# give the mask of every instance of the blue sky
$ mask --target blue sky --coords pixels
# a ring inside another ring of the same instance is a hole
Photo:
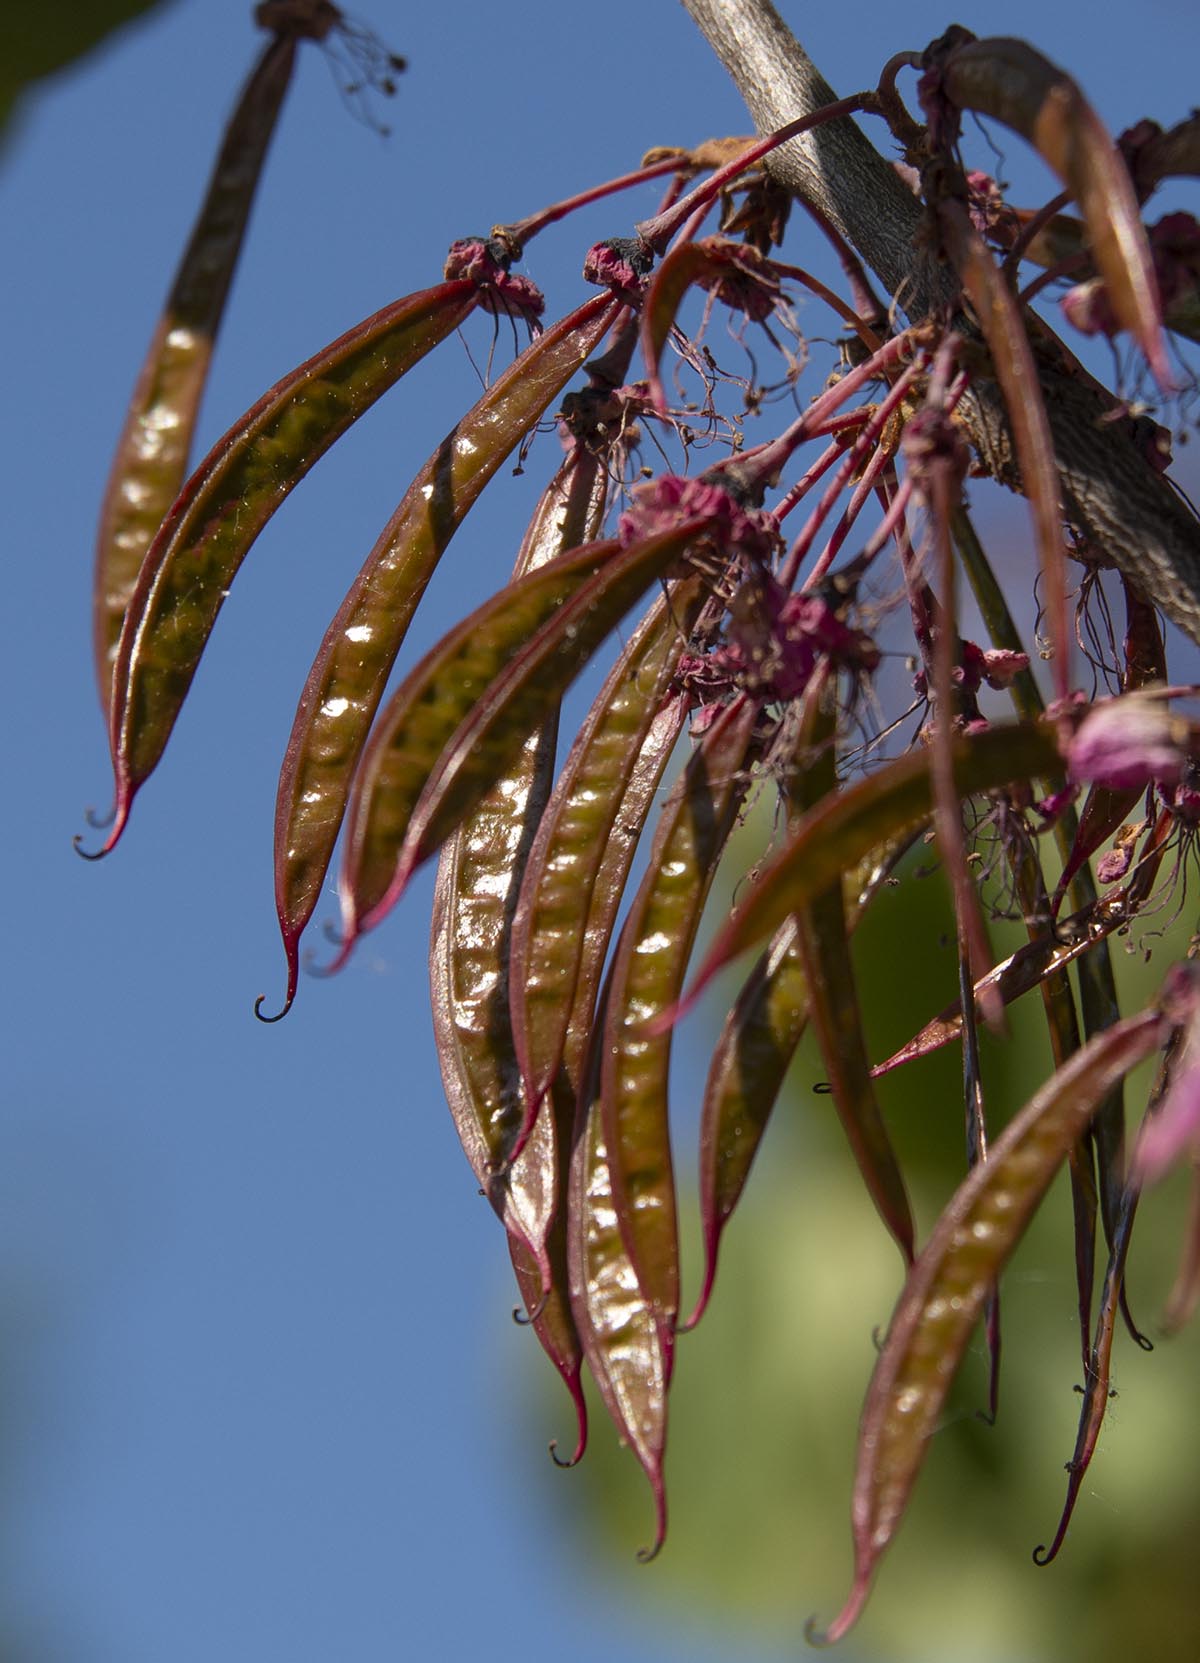
[[[271,893],[270,836],[275,781],[297,694],[325,623],[409,478],[477,385],[462,353],[445,351],[375,409],[293,497],[246,562],[163,767],[146,788],[120,851],[95,869],[74,859],[69,839],[108,794],[107,752],[91,679],[88,591],[94,518],[122,409],[235,89],[258,47],[243,6],[181,0],[36,94],[0,171],[10,284],[4,498],[9,558],[6,1029],[0,1139],[0,1652],[24,1663],[209,1663],[214,1657],[307,1663],[488,1652],[494,1659],[761,1659],[794,1654],[638,1605],[638,1573],[595,1554],[577,1517],[583,1494],[544,1457],[545,1438],[567,1432],[565,1405],[533,1385],[533,1342],[514,1328],[502,1235],[474,1190],[443,1105],[425,1007],[427,887],[331,983],[307,983],[289,1021],[265,1030],[249,1017],[254,995],[283,985]],[[446,244],[632,166],[648,146],[746,130],[739,102],[680,7],[660,0],[396,7],[365,0],[362,18],[410,60],[383,139],[348,117],[320,55],[305,51],[261,193],[205,408],[202,449],[276,377],[386,300],[437,280]],[[1195,103],[1196,11],[1148,0],[1119,42],[1083,4],[1006,6],[1003,23],[1075,70],[1114,129],[1151,110],[1174,121]],[[870,82],[891,52],[921,45],[947,24],[941,7],[824,8],[803,38],[840,91]],[[463,603],[504,580],[529,499],[503,488],[465,536],[426,604],[426,641]],[[651,196],[546,234],[526,261],[554,310],[576,303],[578,257],[594,235],[626,231]],[[956,19],[985,33],[994,7],[961,4]]]

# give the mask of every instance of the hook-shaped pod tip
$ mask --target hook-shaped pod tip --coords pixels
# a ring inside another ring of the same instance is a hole
[[[640,1565],[648,1565],[656,1559],[664,1544],[667,1530],[667,1517],[666,1496],[661,1471],[652,1478],[656,1513],[656,1535],[651,1545],[637,1549],[635,1557]]]
[[[120,839],[128,818],[131,799],[131,793],[118,790],[113,807],[103,821],[96,823],[89,809],[86,815],[89,825],[110,825],[108,837],[99,849],[91,851],[83,849],[83,834],[76,834],[71,841],[76,853],[85,860],[96,861],[110,853]]]
[[[288,931],[283,935],[287,966],[287,981],[284,1001],[281,1009],[273,1015],[264,1015],[263,1011],[266,995],[261,993],[254,1002],[254,1015],[259,1021],[269,1025],[279,1021],[288,1014],[295,1000],[298,986],[299,961],[298,950],[298,937],[295,933]]]

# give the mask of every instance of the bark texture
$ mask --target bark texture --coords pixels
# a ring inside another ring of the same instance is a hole
[[[1194,640],[1200,643],[1200,522],[1167,483],[1149,467],[1125,426],[1108,421],[1098,396],[1070,370],[1068,361],[1043,346],[1038,352],[1039,373],[1057,456],[1064,514],[1100,555],[1113,563]],[[890,164],[852,120],[844,119],[791,141],[767,161],[772,175],[797,197],[813,203],[845,236],[910,320],[925,316],[951,293],[948,278],[929,257],[924,210]],[[733,78],[760,132],[768,132],[837,98],[769,0],[681,0]],[[1020,489],[1008,425],[997,385],[982,380],[975,386],[969,414],[978,451],[986,466],[1005,484]]]

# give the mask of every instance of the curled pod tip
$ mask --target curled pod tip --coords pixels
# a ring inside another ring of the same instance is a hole
[[[657,1482],[654,1486],[654,1497],[656,1513],[656,1532],[652,1543],[637,1550],[635,1556],[637,1563],[644,1566],[653,1562],[659,1555],[665,1542],[667,1527],[667,1509],[665,1489],[660,1474]]]
[[[257,1019],[265,1024],[274,1024],[287,1015],[292,1007],[297,994],[299,969],[298,936],[289,938],[285,937],[285,946],[287,962],[287,980],[284,1000],[281,1008],[273,1015],[263,1015],[263,1009],[266,999],[266,994],[259,994],[254,1003],[254,1014]]]
[[[83,833],[76,833],[72,839],[72,846],[76,854],[85,861],[94,862],[100,860],[109,852],[110,845],[106,843],[98,849],[90,851],[83,848]]]
[[[575,1448],[568,1459],[558,1456],[558,1439],[551,1439],[547,1448],[552,1460],[557,1467],[566,1470],[578,1465],[586,1450],[588,1438],[588,1422],[586,1405],[579,1373],[577,1370],[572,1377],[563,1376],[575,1407],[577,1418],[577,1434]]]

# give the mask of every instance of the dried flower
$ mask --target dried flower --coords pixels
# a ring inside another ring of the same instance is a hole
[[[1069,777],[1078,782],[1088,781],[1115,789],[1134,789],[1155,781],[1165,785],[1177,785],[1182,778],[1187,760],[1188,723],[1172,716],[1160,698],[1154,694],[1134,693],[1100,703],[1086,716],[1069,745],[1067,755]]]

